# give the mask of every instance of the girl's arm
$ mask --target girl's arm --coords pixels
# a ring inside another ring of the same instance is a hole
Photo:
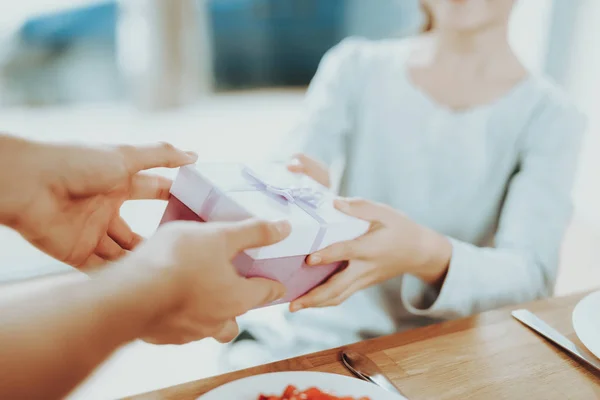
[[[343,41],[327,53],[322,60],[315,76],[310,85],[305,98],[300,120],[296,126],[286,138],[285,147],[287,151],[280,152],[276,155],[283,161],[288,161],[290,156],[295,153],[303,153],[325,164],[330,167],[345,157],[345,139],[351,134],[354,122],[355,104],[363,77],[364,66],[362,61],[365,50],[366,40],[350,38]]]

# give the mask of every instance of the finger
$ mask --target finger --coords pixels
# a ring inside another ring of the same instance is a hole
[[[228,320],[217,334],[213,336],[215,340],[223,344],[228,343],[234,340],[238,336],[239,332],[239,328],[237,322],[234,320]]]
[[[299,153],[294,155],[290,163],[290,167],[300,167],[303,171],[307,173],[318,173],[328,169],[327,168],[326,165],[318,161],[313,158],[301,153]]]
[[[332,307],[337,306],[345,302],[351,296],[362,288],[357,282],[349,287],[339,295],[324,302],[311,306],[314,308],[321,308]]]
[[[284,297],[285,293],[285,288],[281,283],[267,279],[259,278],[250,278],[248,279],[240,277],[239,282],[235,289],[237,304],[235,308],[235,312],[236,316],[240,316],[248,311],[274,302]]]
[[[334,204],[337,209],[347,214],[366,221],[384,223],[395,216],[397,212],[389,206],[357,198],[353,199],[339,198],[334,201]]]
[[[133,232],[132,230],[122,217],[118,216],[111,221],[108,228],[107,232],[108,236],[112,239],[123,249],[131,251],[140,243],[142,242],[143,238],[139,235]]]
[[[287,165],[287,169],[291,172],[296,173],[300,173],[304,174],[305,170],[304,166],[301,161],[297,158],[293,158]]]
[[[292,172],[305,174],[328,188],[330,185],[329,173],[327,165],[304,154],[295,154],[288,165],[288,169]]]
[[[131,200],[168,200],[170,196],[170,191],[173,181],[170,179],[162,176],[138,173],[133,177],[131,185],[131,190],[129,198]]]
[[[305,308],[310,308],[326,302],[338,297],[350,286],[353,280],[353,275],[349,269],[335,275],[326,282],[311,291],[307,294],[296,300],[290,305],[290,311],[295,312]]]
[[[316,308],[322,308],[340,305],[357,292],[374,284],[373,276],[369,274],[364,274],[365,264],[360,262],[355,262],[348,265],[348,273],[345,275],[346,281],[339,284],[340,287],[345,286],[345,289],[341,290],[338,295],[330,298],[324,302],[311,304],[311,307]]]
[[[252,248],[256,248],[274,244],[286,238],[291,231],[291,227],[289,223],[285,221],[273,222],[269,222],[252,219],[244,221],[225,225],[224,230],[225,240],[229,254],[233,256],[244,250]]]
[[[192,152],[186,152],[178,149],[168,143],[164,143],[142,146],[121,146],[117,148],[124,156],[128,170],[132,174],[148,169],[161,167],[170,168],[174,168],[193,163],[197,161],[198,155]]]
[[[362,237],[354,240],[336,243],[325,248],[309,256],[306,261],[308,265],[313,266],[326,265],[338,262],[354,260],[361,258],[362,250]]]
[[[91,254],[88,258],[84,263],[74,266],[78,269],[82,271],[87,271],[106,264],[107,262],[106,260],[102,258],[95,254]]]
[[[114,261],[119,259],[125,255],[126,251],[107,235],[105,235],[100,241],[97,246],[94,252],[97,256],[105,260],[110,261]]]

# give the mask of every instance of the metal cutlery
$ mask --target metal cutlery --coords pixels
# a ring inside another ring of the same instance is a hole
[[[402,393],[385,375],[381,370],[371,359],[364,355],[350,350],[346,350],[341,352],[341,358],[343,363],[349,371],[359,378],[372,383],[392,393],[394,393],[406,398]]]
[[[574,357],[579,361],[584,363],[600,372],[600,360],[597,359],[587,351],[578,346],[527,309],[523,309],[512,311],[513,317],[526,326],[561,348]]]

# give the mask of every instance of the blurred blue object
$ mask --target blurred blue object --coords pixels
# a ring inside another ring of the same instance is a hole
[[[366,0],[207,0],[212,33],[215,80],[219,87],[247,87],[307,84],[313,76],[324,53],[348,34],[374,31],[373,25],[378,27],[377,34],[384,36],[388,30],[392,35],[414,16],[406,19],[399,18],[395,27],[396,16],[409,8],[407,4],[417,4],[416,0],[386,0],[381,3]],[[119,6],[115,0],[105,0],[97,4],[33,18],[22,27],[21,35],[25,42],[41,46],[67,46],[79,40],[92,39],[114,41]],[[394,16],[387,18],[387,23],[382,23],[381,14],[393,14],[390,10],[394,10]],[[353,28],[348,30],[348,19]],[[358,26],[358,21],[362,21],[364,25]]]
[[[42,46],[56,46],[67,45],[76,40],[89,39],[114,40],[115,32],[115,27],[118,9],[116,1],[99,1],[97,4],[39,16],[33,18],[25,23],[21,30],[21,35],[24,42]]]
[[[209,3],[212,22],[215,71],[216,81],[231,86],[292,85],[303,85],[310,81],[315,72],[322,55],[343,37],[342,31],[345,0],[211,0]]]
[[[413,34],[418,31],[423,22],[421,13],[419,0],[345,0],[346,15],[345,20],[345,34],[351,36],[361,36],[370,39],[382,39],[392,37],[398,37]]]

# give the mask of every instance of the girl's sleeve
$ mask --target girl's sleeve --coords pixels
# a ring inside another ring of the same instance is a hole
[[[330,166],[344,156],[345,138],[351,133],[354,120],[355,104],[360,84],[365,81],[362,73],[365,48],[368,44],[367,40],[348,38],[330,50],[323,58],[316,74],[310,85],[305,98],[299,122],[286,138],[285,151],[280,151],[279,155],[286,160],[292,153],[304,153]]]
[[[456,318],[511,304],[526,302],[552,294],[556,279],[562,240],[572,213],[571,195],[580,147],[586,124],[585,118],[570,105],[556,98],[539,105],[521,146],[520,168],[511,180],[501,214],[494,248],[481,248],[452,238],[453,253],[449,269],[440,291],[434,290],[413,276],[405,276],[402,289],[402,300],[406,309],[413,314],[441,318]]]

